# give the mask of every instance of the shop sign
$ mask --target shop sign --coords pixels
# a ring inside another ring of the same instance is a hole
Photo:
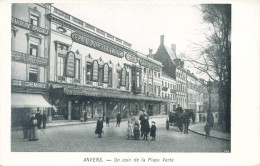
[[[128,53],[127,52],[125,56],[126,60],[130,61],[134,63],[137,63],[138,61],[138,57],[132,54]]]
[[[23,28],[34,31],[35,32],[45,35],[48,35],[49,33],[50,32],[46,29],[36,26],[24,21],[17,18],[12,17],[12,21],[11,19],[12,24],[20,27]]]
[[[142,66],[147,67],[145,68],[149,68],[153,70],[160,71],[160,67],[159,66],[152,63],[146,60],[140,58],[139,60],[139,64]]]
[[[48,60],[47,58],[39,57],[23,53],[15,51],[12,51],[12,61],[16,61],[26,63],[37,65],[44,66],[48,65]]]
[[[23,87],[27,87],[38,88],[46,88],[46,84],[45,83],[35,82],[31,82],[20,80],[18,80],[12,79],[11,85]]]
[[[116,56],[120,58],[124,57],[124,52],[117,46],[108,42],[97,38],[87,34],[84,34],[84,36],[78,33],[75,32],[71,34],[71,37],[73,41],[86,46],[96,49],[109,54]]]
[[[71,78],[75,77],[75,54],[71,51],[69,51],[67,55],[66,71],[66,75],[67,77],[71,77]]]

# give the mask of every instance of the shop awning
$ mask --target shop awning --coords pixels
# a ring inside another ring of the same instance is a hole
[[[14,108],[18,108],[35,107],[52,107],[43,97],[41,94],[35,94],[17,93],[11,93],[11,107]]]

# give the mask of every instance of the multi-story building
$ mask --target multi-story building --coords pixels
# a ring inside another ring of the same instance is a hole
[[[49,56],[49,38],[50,40],[49,23],[46,21],[45,16],[51,12],[48,4],[12,4],[11,33],[11,54],[12,59],[11,64],[11,94],[12,122],[12,126],[21,125],[22,121],[26,115],[39,110],[43,112],[44,110],[48,111],[48,107],[52,107],[47,101],[49,96],[47,83],[48,79],[48,70],[49,64],[48,60]]]
[[[51,36],[49,42],[50,47],[49,70],[48,78],[50,87],[50,102],[58,109],[53,114],[52,119],[58,119],[79,120],[82,116],[83,112],[87,112],[88,118],[95,118],[99,116],[110,116],[112,119],[119,111],[123,118],[129,115],[137,115],[140,110],[146,109],[151,114],[156,114],[160,113],[160,104],[169,100],[156,95],[161,91],[161,85],[158,80],[161,76],[163,64],[143,54],[131,49],[131,44],[117,37],[79,19],[63,11],[52,6],[51,13],[46,16],[50,22],[50,30]]]

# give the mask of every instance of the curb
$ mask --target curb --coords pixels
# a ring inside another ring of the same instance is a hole
[[[218,139],[228,141],[232,141],[229,139],[223,138],[214,136],[210,136],[210,137]],[[190,129],[188,130],[190,131],[197,134],[205,136],[207,135],[200,133]]]

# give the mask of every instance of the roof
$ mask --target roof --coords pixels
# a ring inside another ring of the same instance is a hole
[[[169,47],[164,45],[165,48],[168,54],[172,60],[178,58],[171,48],[169,48]]]

